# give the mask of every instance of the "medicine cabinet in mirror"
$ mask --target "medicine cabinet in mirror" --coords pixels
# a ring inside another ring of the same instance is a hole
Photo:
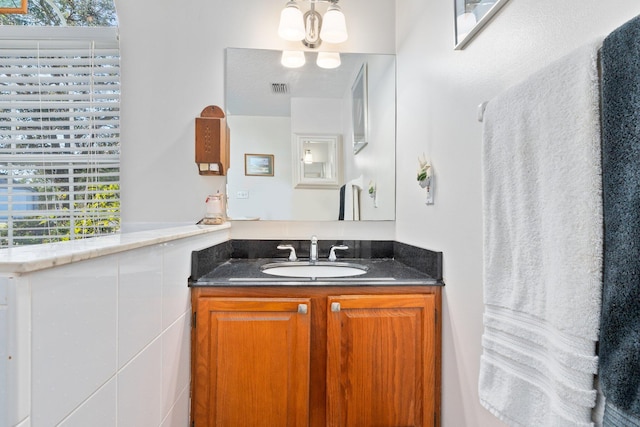
[[[293,158],[294,164],[292,165],[294,173],[294,188],[315,188],[336,189],[340,187],[341,179],[342,165],[340,161],[340,135],[301,135],[299,134],[295,137]]]
[[[285,68],[280,63],[282,52],[273,50],[228,48],[226,52],[225,85],[225,110],[231,134],[231,165],[227,178],[228,214],[231,219],[330,221],[340,220],[345,194],[352,196],[349,201],[355,212],[354,216],[345,215],[343,219],[356,218],[363,220],[395,220],[396,63],[394,55],[342,53],[340,67],[324,70],[316,65],[316,52],[305,52],[306,64],[299,68]],[[358,153],[354,152],[353,88],[363,67],[367,70],[367,143]],[[245,176],[243,167],[245,153],[260,153],[274,155],[274,176]],[[310,151],[310,163],[304,163],[305,149]],[[369,187],[376,188],[376,198],[369,197]]]

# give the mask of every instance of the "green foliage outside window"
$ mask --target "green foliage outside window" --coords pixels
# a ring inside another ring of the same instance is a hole
[[[114,0],[28,0],[28,14],[0,14],[0,25],[56,26],[105,26],[110,27],[117,26],[117,21]]]
[[[74,238],[90,237],[113,233],[119,229],[120,225],[119,210],[120,212],[119,189],[119,184],[97,184],[88,187],[88,190],[94,193],[87,201],[69,204],[66,193],[60,192],[57,202],[59,206],[56,215],[35,215],[14,219],[12,223],[14,230],[13,234],[14,240],[13,246],[71,240],[72,230]],[[9,243],[8,236],[8,222],[0,219],[0,247],[7,247]],[[96,212],[100,212],[99,216],[91,214]]]

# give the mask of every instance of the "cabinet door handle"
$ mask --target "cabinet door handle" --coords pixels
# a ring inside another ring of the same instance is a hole
[[[298,313],[301,314],[307,314],[308,312],[308,308],[306,304],[299,304],[298,307]]]
[[[340,303],[338,302],[335,302],[331,303],[331,311],[334,312],[340,312],[341,308]]]

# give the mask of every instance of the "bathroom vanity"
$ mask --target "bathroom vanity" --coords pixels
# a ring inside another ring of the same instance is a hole
[[[274,262],[289,263],[285,253],[276,250],[277,241],[231,241],[204,251],[194,252],[191,278],[193,319],[192,338],[192,420],[195,426],[368,426],[439,426],[440,392],[441,254],[392,242],[318,242],[318,262],[326,262],[329,244],[344,244],[350,248],[340,255],[339,261],[357,262],[367,272],[353,277],[282,277],[265,274],[261,268]],[[308,241],[288,242],[305,256],[311,251]]]

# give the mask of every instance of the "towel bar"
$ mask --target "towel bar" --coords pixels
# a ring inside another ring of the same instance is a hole
[[[477,118],[477,119],[479,122],[483,122],[483,118],[485,109],[488,102],[489,101],[485,101],[478,105]]]

